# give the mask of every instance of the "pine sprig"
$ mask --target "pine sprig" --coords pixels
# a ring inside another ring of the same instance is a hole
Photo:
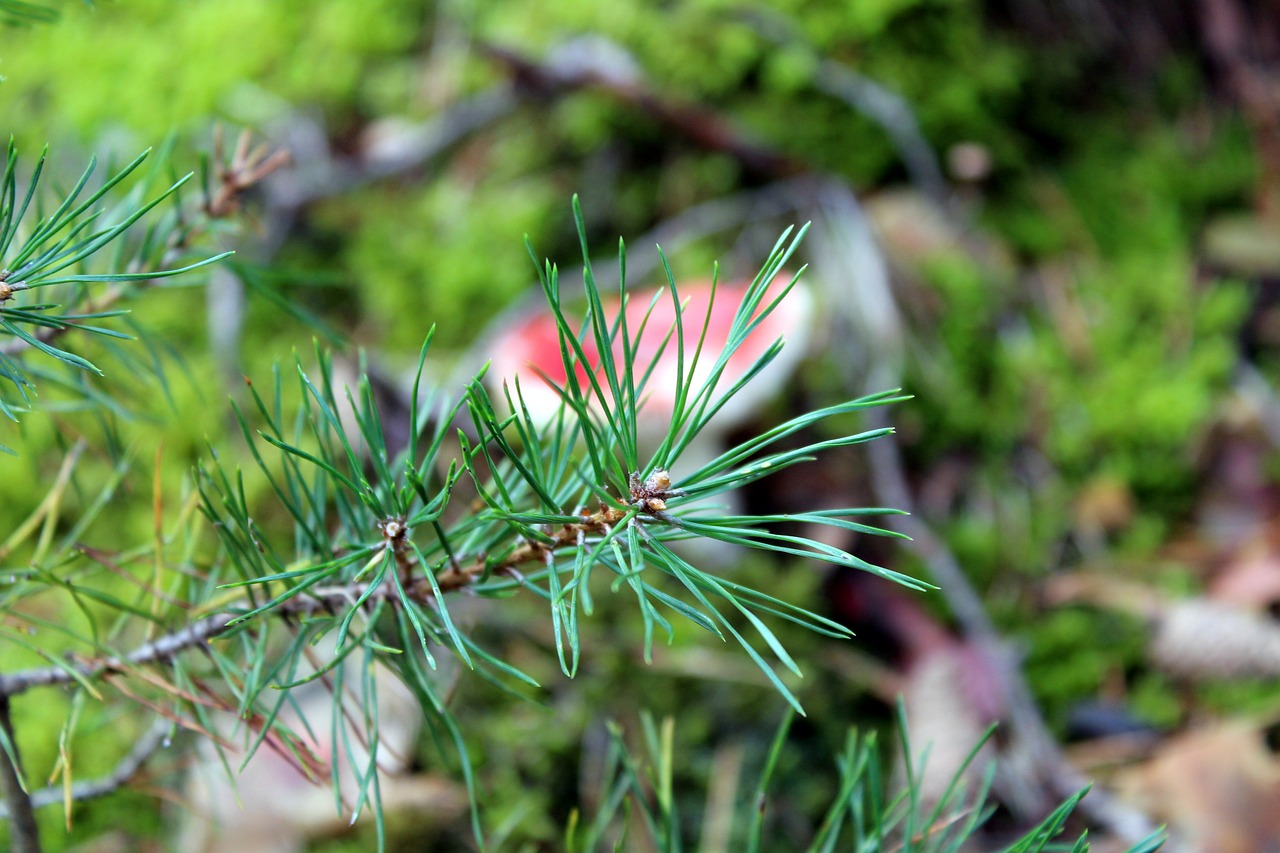
[[[322,597],[325,607],[306,607],[308,634],[332,636],[338,661],[360,650],[393,666],[422,699],[431,726],[466,767],[459,726],[435,687],[439,654],[452,654],[463,666],[496,683],[536,686],[535,680],[477,643],[451,613],[451,593],[503,598],[519,590],[545,601],[560,668],[573,677],[584,653],[580,629],[602,591],[628,592],[640,614],[646,660],[658,635],[672,639],[681,620],[740,646],[797,713],[804,713],[786,678],[800,676],[799,667],[768,623],[781,619],[831,637],[848,638],[848,629],[803,607],[692,564],[679,542],[696,537],[866,570],[919,589],[926,585],[804,536],[778,533],[775,526],[796,520],[866,533],[892,535],[859,519],[888,511],[858,508],[760,516],[720,516],[704,500],[840,446],[876,439],[887,431],[873,431],[770,454],[770,446],[822,420],[901,400],[895,392],[875,395],[794,419],[676,479],[683,451],[730,399],[780,352],[781,341],[767,347],[742,378],[724,382],[729,359],[792,288],[765,291],[794,250],[801,233],[779,241],[735,315],[725,352],[701,340],[684,361],[686,317],[658,333],[682,355],[675,416],[651,456],[637,426],[655,364],[639,357],[650,313],[633,329],[623,315],[609,315],[587,261],[582,301],[563,293],[556,265],[538,264],[542,286],[557,327],[565,381],[554,389],[563,404],[550,419],[530,412],[519,378],[493,397],[481,373],[454,400],[421,392],[431,337],[421,351],[407,446],[388,448],[376,401],[366,378],[354,388],[339,387],[329,355],[317,347],[314,373],[296,359],[292,372],[300,404],[292,415],[284,411],[286,373],[278,370],[266,394],[251,384],[252,414],[236,410],[257,467],[295,529],[285,540],[259,528],[240,473],[226,470],[215,460],[199,471],[200,504],[223,541],[222,595],[232,595],[228,630],[247,636],[266,630],[273,615]],[[258,676],[244,684],[241,705],[251,708],[270,681]],[[672,278],[664,294],[679,308],[679,289]],[[621,247],[622,295],[625,304],[625,247]],[[291,643],[285,655],[299,655],[306,645]]]
[[[225,258],[229,252],[203,257],[193,256],[192,241],[196,227],[182,208],[180,189],[192,175],[157,184],[168,170],[163,163],[144,176],[140,169],[151,153],[149,149],[96,185],[92,184],[98,165],[93,159],[70,189],[50,200],[43,180],[48,152],[42,152],[24,181],[16,145],[10,141],[0,182],[0,413],[13,420],[33,405],[38,383],[56,382],[75,399],[121,412],[125,409],[75,374],[102,375],[95,363],[62,340],[71,331],[103,339],[106,344],[135,337],[137,327],[120,322],[127,312],[123,306],[140,289],[204,267]],[[59,372],[41,364],[41,360],[62,367]]]

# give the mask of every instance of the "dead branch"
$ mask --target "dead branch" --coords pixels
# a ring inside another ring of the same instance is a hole
[[[650,89],[637,77],[625,77],[616,73],[612,67],[590,62],[566,63],[541,63],[511,49],[494,45],[485,45],[483,51],[512,72],[518,91],[531,98],[550,98],[581,90],[598,91],[627,106],[634,108],[703,148],[728,154],[738,161],[746,172],[757,178],[773,180],[799,174],[807,169],[802,163],[773,149],[755,142],[719,115],[700,107],[664,99]]]
[[[64,786],[56,785],[34,791],[30,795],[31,806],[36,809],[70,800],[76,802],[103,797],[112,793],[131,782],[149,758],[166,743],[173,726],[168,720],[159,720],[135,743],[133,748],[120,760],[110,773],[102,777],[73,784],[69,792]],[[9,816],[8,808],[0,805],[0,820],[7,820]]]
[[[40,853],[41,849],[38,827],[35,818],[32,800],[25,787],[22,778],[21,760],[11,720],[9,696],[0,696],[0,730],[9,748],[0,752],[0,793],[3,797],[10,823],[11,847],[12,853]]]

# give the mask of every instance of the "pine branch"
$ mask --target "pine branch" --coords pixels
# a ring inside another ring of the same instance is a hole
[[[65,664],[36,668],[0,675],[0,698],[13,696],[31,689],[96,679],[112,673],[128,673],[132,668],[143,665],[167,663],[184,651],[202,646],[221,636],[236,625],[243,615],[243,610],[225,610],[204,617],[177,630],[145,642],[123,656],[83,661],[69,661]],[[329,610],[362,594],[363,589],[359,584],[339,589],[318,591],[314,594],[296,597],[282,604],[277,610],[280,617],[304,615]]]
[[[900,401],[896,392],[877,393],[798,416],[673,478],[668,470],[722,407],[777,356],[782,343],[745,347],[746,340],[797,284],[783,271],[805,229],[780,237],[757,277],[724,308],[726,338],[709,343],[684,311],[674,279],[653,300],[669,300],[675,319],[656,334],[680,354],[669,431],[656,450],[640,446],[638,409],[652,381],[660,353],[640,355],[644,322],[605,306],[586,257],[586,227],[575,199],[574,213],[584,248],[586,320],[564,299],[554,265],[538,267],[567,381],[554,389],[562,404],[550,422],[529,413],[517,381],[500,415],[480,376],[471,381],[457,404],[436,406],[413,390],[408,445],[392,454],[369,382],[343,392],[327,353],[317,348],[318,377],[295,365],[301,400],[295,417],[283,413],[281,378],[265,396],[250,383],[255,422],[235,410],[251,455],[295,528],[287,541],[258,526],[263,507],[247,498],[242,475],[215,459],[198,470],[199,508],[213,524],[224,551],[201,581],[207,591],[245,586],[253,592],[180,614],[194,620],[123,653],[102,652],[0,676],[0,699],[38,687],[91,683],[117,674],[145,679],[179,700],[192,703],[201,729],[211,732],[199,679],[193,691],[180,655],[199,648],[235,694],[238,708],[271,720],[284,697],[262,702],[267,687],[286,689],[320,676],[355,652],[392,662],[437,730],[450,733],[471,789],[469,762],[461,730],[429,675],[441,646],[487,678],[539,686],[532,678],[479,646],[450,616],[446,596],[462,590],[499,597],[516,585],[548,601],[561,669],[572,677],[580,655],[579,617],[592,613],[591,573],[596,566],[616,576],[612,589],[633,592],[643,625],[646,658],[658,630],[673,636],[672,613],[723,639],[734,639],[786,701],[803,713],[783,674],[801,671],[766,621],[779,618],[833,638],[849,636],[844,626],[762,591],[696,567],[668,546],[672,540],[703,537],[730,545],[859,568],[919,589],[920,581],[869,564],[827,543],[778,530],[796,520],[879,534],[856,517],[886,511],[853,507],[797,515],[717,516],[703,500],[773,474],[831,448],[871,441],[887,431],[873,430],[792,447],[787,440],[821,421]],[[269,158],[242,142],[216,181],[228,192],[206,196],[206,209],[229,210],[242,177],[256,175]],[[278,662],[244,667],[265,649],[269,625],[287,623],[295,634]],[[331,631],[336,654],[307,676],[308,639]],[[455,487],[466,479],[478,498],[468,509],[446,513]],[[453,417],[465,409],[476,430],[445,446]],[[166,665],[178,676],[172,683],[142,667]],[[97,590],[100,601],[125,613],[130,606]],[[360,798],[377,798],[371,778],[364,778]],[[420,382],[431,336],[419,355]],[[268,444],[278,455],[270,465],[262,452]],[[212,645],[214,640],[236,636],[238,643]],[[126,777],[127,765],[102,784]],[[578,365],[592,366],[579,381]]]
[[[518,570],[520,566],[532,563],[543,562],[559,548],[579,546],[585,536],[597,536],[607,534],[609,528],[627,517],[626,511],[610,507],[601,507],[595,514],[583,514],[581,523],[565,524],[553,532],[549,532],[550,542],[531,540],[519,546],[510,554],[495,565],[484,559],[476,559],[464,565],[452,565],[435,575],[435,582],[444,593],[464,588],[487,572],[519,578]],[[434,590],[430,580],[424,577],[408,579],[405,588],[410,597],[419,603],[423,603],[434,597]],[[413,561],[406,561],[402,566],[402,576],[409,577],[414,567]],[[396,551],[399,559],[402,552]]]
[[[178,217],[166,236],[164,251],[140,268],[132,264],[127,274],[81,277],[86,280],[97,278],[103,280],[122,279],[97,296],[91,296],[69,307],[64,316],[98,315],[110,311],[120,302],[174,274],[173,266],[202,238],[212,222],[229,218],[238,213],[243,196],[267,177],[290,162],[289,153],[283,150],[270,151],[263,144],[251,149],[248,131],[242,133],[229,162],[225,162],[221,128],[216,128],[214,143],[215,175],[218,185],[216,191],[208,190],[198,218],[189,222],[185,220],[186,213],[179,206]],[[0,355],[12,357],[49,345],[76,326],[74,322],[62,323],[54,316],[51,323],[34,331],[29,338],[16,337],[0,346]],[[0,270],[0,315],[8,301],[17,294],[41,283],[34,281],[9,281],[32,265],[28,263],[13,270]],[[181,269],[187,270],[220,260],[232,254],[225,252]],[[16,221],[5,221],[6,229],[11,232],[18,226]],[[6,210],[4,219],[14,218],[15,211]],[[35,192],[39,172],[28,191]],[[109,244],[103,242],[94,249],[95,253]],[[31,254],[30,246],[23,248],[24,254]],[[56,232],[46,226],[50,238]]]
[[[113,673],[127,674],[136,666],[167,663],[183,652],[215,640],[242,622],[246,611],[242,608],[228,608],[202,618],[170,633],[159,636],[140,645],[126,655],[29,669],[0,675],[0,698],[14,696],[32,689],[97,679]],[[551,537],[552,543],[531,541],[519,546],[502,560],[494,562],[478,559],[442,570],[435,577],[435,585],[421,575],[416,559],[410,555],[403,525],[386,533],[387,549],[395,555],[409,599],[420,605],[427,605],[435,599],[435,588],[446,594],[463,589],[487,572],[499,575],[518,575],[518,566],[540,561],[558,547],[579,545],[583,535],[600,533],[626,516],[624,510],[604,507],[594,514],[584,515],[581,523],[565,525]],[[356,601],[370,607],[380,600],[396,601],[391,585],[382,585],[375,589],[365,583],[351,583],[341,586],[319,588],[288,599],[276,607],[262,612],[272,618],[288,618],[335,610]]]

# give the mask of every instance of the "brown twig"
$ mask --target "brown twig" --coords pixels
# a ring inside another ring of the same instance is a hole
[[[139,665],[166,663],[184,651],[207,643],[226,632],[242,614],[235,612],[219,612],[202,618],[178,630],[143,643],[126,655],[31,669],[0,675],[0,698],[13,696],[31,689],[102,677],[110,673],[125,672]],[[331,607],[340,594],[344,596],[349,592],[344,588],[341,592],[297,597],[282,603],[277,609],[281,615],[295,615],[314,612]]]
[[[531,540],[517,547],[504,558],[493,563],[483,557],[461,565],[451,565],[435,575],[435,582],[443,594],[466,587],[486,574],[514,575],[519,566],[541,560],[545,555],[565,546],[576,545],[583,534],[603,533],[626,516],[626,511],[616,507],[601,507],[596,513],[583,514],[579,523],[562,525],[557,531],[548,533],[549,541]],[[427,601],[435,596],[430,578],[419,577],[406,587],[406,591],[415,601]]]
[[[726,120],[705,108],[664,99],[637,80],[620,77],[606,68],[586,62],[577,64],[538,62],[511,49],[487,44],[483,49],[490,57],[504,65],[511,71],[519,89],[532,97],[552,97],[573,91],[590,89],[601,92],[628,106],[647,114],[662,125],[706,149],[730,154],[753,177],[773,180],[805,172],[804,165],[786,155],[752,140]]]
[[[495,563],[481,557],[465,564],[452,564],[435,574],[435,582],[422,576],[406,581],[410,574],[422,575],[409,546],[409,530],[400,519],[386,519],[378,525],[388,549],[394,555],[406,594],[419,605],[434,600],[435,596],[463,589],[487,572],[518,576],[517,566],[550,557],[561,546],[580,545],[584,535],[603,533],[628,516],[628,509],[602,506],[594,513],[582,513],[580,522],[565,524],[542,540],[529,540]],[[171,633],[147,641],[123,656],[76,661],[0,675],[0,720],[17,756],[8,714],[11,697],[34,688],[138,674],[140,666],[167,663],[185,651],[203,646],[232,629],[243,613],[231,610],[212,614]],[[62,788],[48,788],[29,796],[20,783],[20,770],[0,755],[0,786],[5,804],[0,810],[0,819],[10,818],[15,852],[39,853],[39,840],[35,829],[34,808],[64,801],[68,793]],[[71,801],[103,796],[128,783],[159,745],[171,725],[183,725],[182,721],[169,716],[136,745],[108,776],[70,787]],[[388,587],[369,592],[367,585],[349,585],[313,590],[280,603],[270,615],[286,618],[334,609],[336,604],[381,597],[396,601]],[[652,516],[663,514],[653,504],[662,502],[654,488],[663,491],[662,482],[652,479],[632,488],[639,510]],[[163,709],[152,707],[163,716]]]
[[[1072,765],[1046,725],[1013,652],[1002,639],[956,558],[920,516],[915,514],[890,517],[889,526],[911,538],[903,544],[922,560],[942,589],[963,634],[984,649],[1000,668],[1010,740],[1029,754],[1035,781],[1044,786],[1050,800],[1057,801],[1073,796],[1090,784],[1090,780]],[[915,509],[895,438],[887,437],[868,444],[868,454],[879,502],[911,512]],[[1147,816],[1122,804],[1106,790],[1095,787],[1078,807],[1083,814],[1131,844],[1149,835],[1156,827]],[[888,421],[884,413],[871,409],[867,426],[873,429]]]
[[[212,218],[225,218],[238,214],[243,195],[271,174],[292,163],[292,156],[287,149],[270,150],[264,143],[251,147],[251,134],[247,129],[241,132],[234,152],[229,162],[225,158],[224,147],[225,143],[221,125],[214,127],[213,150],[212,154],[215,165],[215,179],[218,185],[216,192],[205,202],[205,212]]]

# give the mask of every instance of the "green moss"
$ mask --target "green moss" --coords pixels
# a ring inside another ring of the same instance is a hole
[[[1181,722],[1183,717],[1182,705],[1175,687],[1169,680],[1157,672],[1144,670],[1137,672],[1128,688],[1126,699],[1128,706],[1139,719],[1159,728],[1172,728]]]
[[[1050,720],[1060,725],[1064,721],[1067,710],[1074,704],[1097,699],[1106,683],[1143,662],[1145,633],[1142,625],[1136,620],[1109,613],[1065,606],[1039,615],[1027,637],[1029,644],[1024,670],[1037,699],[1048,712]],[[1133,709],[1144,718],[1155,721],[1151,714],[1155,707],[1155,700]],[[1177,706],[1166,694],[1165,699],[1176,715]]]
[[[360,215],[348,232],[344,258],[348,274],[356,289],[364,322],[370,336],[386,351],[415,351],[431,324],[438,324],[438,339],[442,345],[460,346],[473,339],[503,306],[530,289],[535,278],[528,254],[516,241],[500,252],[493,248],[494,232],[529,234],[536,241],[544,227],[550,189],[540,182],[512,180],[505,182],[503,194],[479,193],[459,176],[440,180],[425,190],[367,194],[359,200]],[[399,226],[387,229],[386,220],[394,216]]]
[[[21,140],[34,144],[71,134],[82,139],[92,139],[105,128],[122,127],[147,140],[163,138],[169,131],[222,114],[230,96],[248,83],[285,100],[345,110],[361,108],[367,71],[380,59],[404,53],[417,42],[421,19],[413,4],[392,0],[378,0],[355,7],[341,3],[258,3],[247,0],[187,3],[177,6],[156,0],[140,0],[126,4],[70,5],[59,25],[33,29],[6,44],[5,65],[9,80],[0,87],[0,110],[23,119],[13,124]]]
[[[1280,686],[1272,679],[1248,679],[1236,682],[1226,681],[1201,685],[1196,690],[1197,697],[1205,704],[1203,710],[1214,715],[1270,718],[1280,707]]]

